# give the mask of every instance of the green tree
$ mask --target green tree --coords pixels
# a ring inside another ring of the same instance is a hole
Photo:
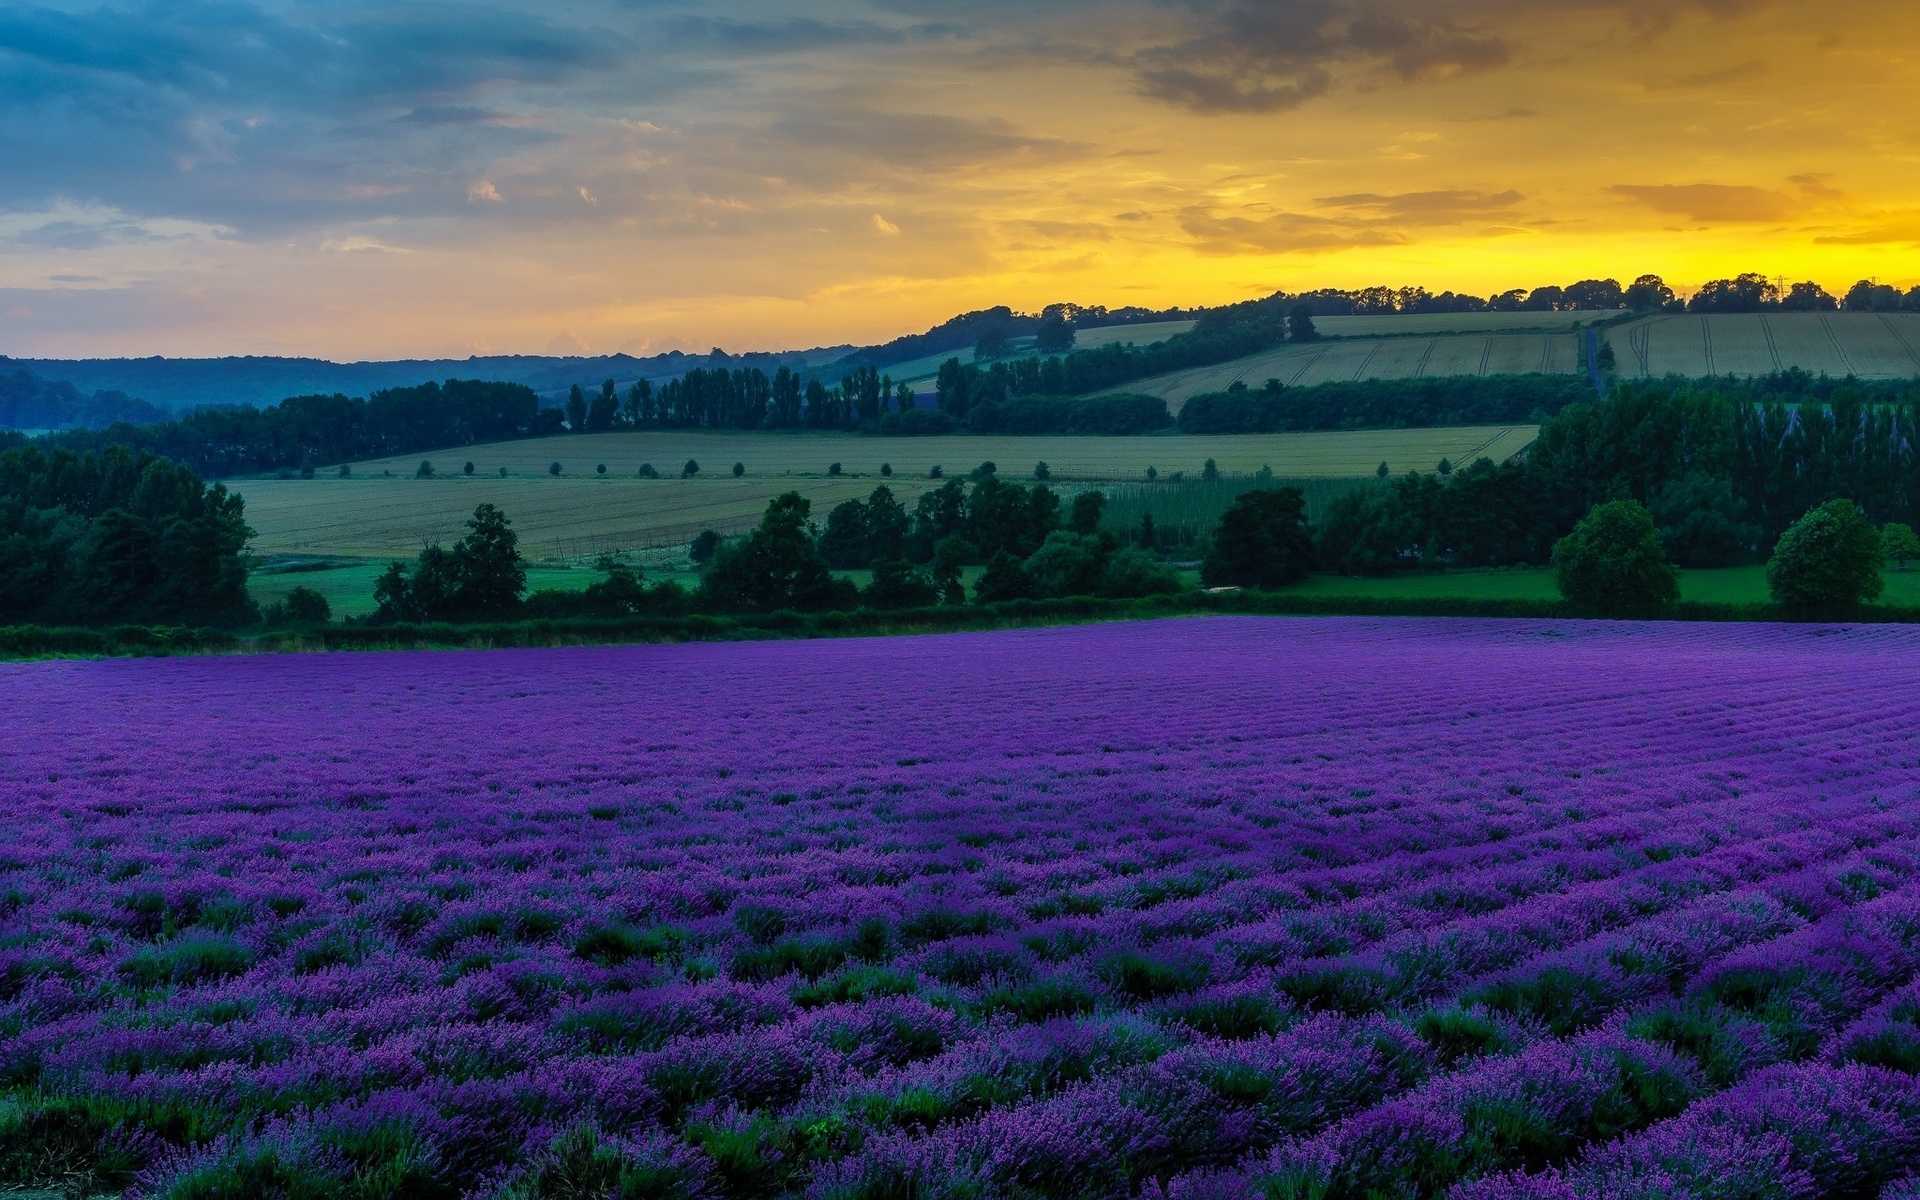
[[[745,472],[744,462],[736,462],[733,466],[732,473],[735,478],[740,478],[744,476]]]
[[[1689,567],[1721,567],[1752,561],[1753,548],[1761,536],[1758,527],[1746,520],[1745,509],[1734,490],[1731,480],[1701,471],[1693,471],[1664,485],[1651,497],[1648,506],[1667,551],[1676,563]]]
[[[1116,551],[1110,556],[1101,574],[1097,590],[1100,595],[1113,598],[1128,599],[1160,594],[1174,594],[1184,589],[1178,574],[1152,554],[1132,547]]]
[[[698,565],[703,565],[713,558],[721,542],[721,538],[716,531],[710,529],[702,531],[689,546],[689,560]]]
[[[1202,563],[1201,577],[1205,587],[1238,586],[1271,589],[1300,581],[1306,577],[1315,557],[1306,518],[1304,494],[1296,487],[1251,490],[1236,498],[1220,519]]]
[[[1043,482],[1050,480],[1051,476],[1050,467],[1043,459],[1036,464],[1033,474],[1035,480]]]
[[[600,391],[593,399],[585,417],[586,429],[591,432],[602,432],[613,429],[620,418],[620,402],[616,392],[615,382],[610,378],[603,382]]]
[[[324,624],[332,618],[330,604],[322,594],[310,587],[298,586],[290,590],[284,601],[284,609],[288,620],[297,624]]]
[[[820,610],[852,607],[858,597],[854,585],[835,579],[816,546],[809,520],[811,502],[794,491],[772,499],[759,525],[746,537],[720,548],[703,578],[698,595],[707,608],[722,611]]]
[[[1098,532],[1107,502],[1105,494],[1097,489],[1079,493],[1073,498],[1067,527],[1075,534],[1090,535]]]
[[[963,568],[978,557],[978,549],[958,536],[950,536],[942,539],[935,545],[929,569],[930,580],[939,593],[941,602],[947,604],[961,604],[966,600],[962,578]]]
[[[1219,481],[1220,475],[1216,461],[1212,458],[1208,458],[1204,464],[1201,475],[1202,481],[1210,483]]]
[[[692,478],[698,475],[700,468],[699,464],[694,459],[690,458],[683,466],[681,474],[683,478]]]
[[[935,586],[905,559],[893,558],[874,561],[872,582],[861,592],[861,600],[868,607],[881,610],[929,607],[941,598]]]
[[[422,621],[496,619],[511,615],[520,605],[525,589],[525,572],[510,521],[495,505],[482,503],[467,522],[469,533],[449,552],[436,543],[424,549],[410,572],[404,563],[392,562],[377,581],[374,590],[379,619],[386,621]]]
[[[463,469],[463,474],[467,476],[474,476],[476,469],[475,465],[471,460],[464,462]]]
[[[1036,349],[1043,355],[1062,355],[1073,348],[1076,336],[1074,328],[1062,313],[1056,311],[1048,314],[1043,318],[1036,332]]]
[[[434,477],[435,473],[435,469],[430,460],[422,460],[417,469],[415,477],[425,479]]]
[[[1298,343],[1311,342],[1319,336],[1313,319],[1313,309],[1310,303],[1302,302],[1293,306],[1287,320],[1288,336],[1291,341]]]
[[[982,334],[975,343],[974,358],[978,361],[983,361],[1004,358],[1011,354],[1011,344],[1004,330],[996,327]]]
[[[582,389],[577,383],[571,386],[565,409],[569,431],[576,433],[585,432],[588,414],[588,403]]]
[[[840,569],[854,569],[868,566],[873,560],[870,544],[870,525],[867,505],[862,500],[850,499],[836,506],[829,512],[824,531],[818,539],[818,549],[830,567]]]
[[[1653,617],[1679,598],[1677,572],[1668,558],[1650,514],[1638,501],[1622,500],[1596,506],[1553,548],[1552,563],[1558,588],[1566,600],[1580,612],[1601,618]]]
[[[1769,588],[1774,600],[1796,617],[1839,617],[1878,597],[1884,587],[1883,573],[1887,556],[1882,539],[1853,500],[1836,499],[1814,508],[1783,533],[1766,568]]]
[[[1106,565],[1107,550],[1099,538],[1060,530],[1049,534],[1045,541],[1021,566],[1036,595],[1045,598],[1093,595],[1098,591],[1102,573]]]
[[[1909,561],[1920,556],[1920,538],[1908,524],[1890,523],[1882,528],[1882,543],[1886,558],[1896,564],[1897,569],[1904,572]]]
[[[506,615],[518,606],[525,591],[526,575],[511,522],[500,509],[489,503],[478,504],[467,524],[469,532],[453,551],[456,584],[454,608],[460,615],[487,618]]]
[[[991,603],[1011,600],[1032,598],[1034,591],[1032,581],[1027,575],[1020,560],[1007,550],[1001,550],[992,557],[982,575],[975,585],[975,599],[981,603]]]

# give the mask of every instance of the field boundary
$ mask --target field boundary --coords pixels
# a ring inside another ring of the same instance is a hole
[[[1105,600],[1089,597],[887,611],[864,609],[845,612],[548,620],[470,624],[348,625],[247,636],[217,630],[144,627],[93,629],[28,626],[0,627],[0,661],[231,654],[518,648],[890,636],[980,631],[1211,615],[1556,620],[1588,620],[1563,601],[1444,598],[1316,597],[1277,593],[1189,593],[1141,600]],[[1867,606],[1845,620],[1795,621],[1774,605],[1682,602],[1655,620],[1680,622],[1853,625],[1920,624],[1920,607]]]

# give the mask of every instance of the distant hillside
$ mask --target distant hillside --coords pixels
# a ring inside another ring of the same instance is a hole
[[[146,425],[163,420],[169,415],[160,408],[119,391],[98,391],[86,396],[70,382],[47,380],[0,356],[0,429],[29,430],[53,430],[75,428],[104,428],[116,422]]]
[[[336,363],[321,359],[267,357],[103,359],[78,360],[18,359],[10,362],[51,380],[65,381],[81,391],[116,391],[139,395],[170,412],[249,405],[264,407],[291,396],[340,394],[363,397],[384,389],[414,386],[430,380],[457,378],[525,384],[546,400],[561,400],[574,383],[591,389],[609,377],[623,390],[640,377],[662,382],[704,365],[757,366],[770,372],[781,364],[799,367],[843,356],[847,346],[815,351],[734,356],[690,355],[677,351],[641,359],[623,354],[596,357],[496,356],[463,359]]]

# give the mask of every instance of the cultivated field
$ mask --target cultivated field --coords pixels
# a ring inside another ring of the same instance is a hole
[[[1269,465],[1278,476],[1303,479],[1369,476],[1383,460],[1393,472],[1432,470],[1442,457],[1461,464],[1483,455],[1504,461],[1532,442],[1536,427],[1516,426],[1232,436],[871,438],[848,435],[625,433],[573,436],[470,447],[434,455],[437,478],[413,479],[419,458],[355,464],[349,479],[230,481],[229,486],[245,498],[257,555],[413,556],[426,542],[456,540],[475,504],[494,503],[510,515],[530,557],[576,558],[611,551],[684,544],[705,528],[733,534],[754,525],[773,495],[797,489],[814,502],[816,515],[885,481],[909,505],[929,486],[932,466],[958,475],[991,460],[1010,478],[1027,479],[1042,460],[1061,484],[1144,480],[1147,469],[1197,476],[1208,457],[1226,474],[1250,474]],[[674,477],[689,457],[703,468],[694,480]],[[670,477],[648,481],[635,476],[643,461]],[[456,474],[467,459],[476,462],[475,477]],[[829,477],[828,468],[836,460],[851,477]],[[551,478],[545,468],[561,460],[564,475]],[[736,460],[747,467],[743,479],[729,475]],[[895,469],[891,480],[878,475],[883,461]],[[604,478],[591,473],[602,462],[609,468]]]
[[[1619,316],[1614,312],[1596,311],[1592,312],[1499,312],[1398,314],[1367,316],[1328,316],[1314,318],[1316,329],[1324,335],[1348,337],[1436,334],[1475,334],[1572,332],[1599,321]]]
[[[1143,346],[1189,331],[1195,325],[1194,321],[1173,321],[1124,326],[1102,327],[1076,331],[1075,349],[1093,349],[1115,343],[1132,343]],[[945,351],[885,367],[881,370],[898,382],[924,384],[934,380],[941,365],[949,359],[958,358],[964,363],[974,362],[972,351],[970,347]],[[1016,354],[1035,353],[1035,338],[1012,338],[1011,345]]]
[[[1581,370],[1581,338],[1573,334],[1460,334],[1425,337],[1373,337],[1284,347],[1218,365],[1188,369],[1117,387],[1112,392],[1140,392],[1164,398],[1175,411],[1191,396],[1223,390],[1237,382],[1256,388],[1275,377],[1288,387],[1340,381],[1411,377],[1535,373],[1571,374]]]
[[[528,651],[43,662],[0,666],[0,863],[5,875],[0,1184],[135,1197],[601,1196],[1333,1198],[1907,1197],[1920,1161],[1920,711],[1915,628],[1368,620],[1197,619],[942,637]]]
[[[1620,374],[1647,376],[1761,375],[1791,368],[1837,377],[1852,375],[1867,379],[1920,377],[1920,314],[1810,313],[1660,316],[1607,330],[1605,336],[1614,348]]]

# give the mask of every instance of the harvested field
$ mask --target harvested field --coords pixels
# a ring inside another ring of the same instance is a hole
[[[1613,346],[1622,375],[1657,377],[1672,374],[1693,377],[1716,375],[1753,376],[1794,368],[1835,377],[1852,375],[1865,379],[1900,379],[1920,376],[1920,314],[1826,313],[1770,313],[1754,314],[1658,316],[1609,330],[1604,335]]]
[[[1532,442],[1534,426],[1485,427],[1221,436],[878,439],[847,435],[648,433],[599,434],[461,448],[436,456],[437,478],[412,479],[418,459],[355,464],[351,479],[229,481],[245,499],[256,552],[264,555],[411,556],[429,541],[456,539],[476,503],[495,503],[510,516],[533,557],[577,558],[602,552],[682,544],[707,527],[729,534],[752,526],[771,497],[792,488],[811,498],[818,514],[885,481],[909,505],[929,486],[932,466],[956,475],[991,460],[1010,478],[1027,478],[1040,460],[1060,483],[1143,481],[1148,468],[1197,476],[1209,457],[1227,474],[1250,474],[1268,465],[1282,478],[1367,477],[1383,459],[1396,471],[1432,468],[1442,456],[1460,464],[1482,455],[1504,460]],[[646,461],[672,477],[689,457],[703,464],[699,478],[639,479],[635,472]],[[727,471],[735,460],[747,465],[746,477],[734,480]],[[473,478],[455,473],[468,458],[477,464]],[[544,467],[562,460],[566,474],[551,478]],[[826,468],[837,460],[848,474],[829,478]],[[896,473],[884,481],[877,472],[886,461]],[[599,462],[608,465],[607,477],[590,474]]]

